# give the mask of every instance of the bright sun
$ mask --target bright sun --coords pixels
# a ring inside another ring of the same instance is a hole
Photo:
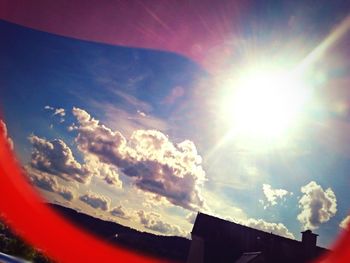
[[[252,138],[263,138],[263,139],[280,137],[286,133],[297,122],[306,101],[308,88],[305,81],[296,75],[279,70],[254,69],[247,71],[229,84],[224,95],[223,110],[223,114],[226,121],[230,122],[231,129],[236,133]]]

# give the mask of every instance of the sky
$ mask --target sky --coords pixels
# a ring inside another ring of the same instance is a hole
[[[308,4],[292,6],[285,4],[275,5],[267,0],[264,5],[254,4],[240,19],[236,33],[212,48],[202,63],[176,53],[78,40],[31,29],[0,20],[0,100],[3,115],[0,127],[6,131],[13,148],[32,183],[48,202],[57,203],[98,217],[157,234],[189,237],[195,215],[199,211],[270,232],[299,240],[301,231],[310,229],[319,234],[318,245],[329,247],[349,220],[350,199],[348,194],[350,161],[349,78],[348,50],[350,21],[347,16],[349,8],[340,0],[328,7],[325,2],[315,6]]]

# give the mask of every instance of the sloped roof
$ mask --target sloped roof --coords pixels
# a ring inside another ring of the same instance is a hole
[[[229,221],[210,215],[209,215],[199,212],[197,215],[193,228],[191,233],[198,236],[203,236],[210,235],[213,233],[211,232],[216,232],[219,230],[223,232],[229,233],[231,229],[235,229],[237,228],[244,229],[248,231],[253,231],[257,233],[257,234],[261,233],[261,235],[267,235],[265,234],[273,235],[279,238],[287,239],[288,241],[301,243],[299,241],[292,239],[284,237],[278,235],[253,228],[233,222]]]

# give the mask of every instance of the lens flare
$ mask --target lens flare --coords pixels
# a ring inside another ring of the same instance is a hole
[[[252,68],[248,70],[234,81],[229,83],[229,87],[226,87],[222,107],[222,114],[235,134],[249,138],[253,138],[270,139],[282,136],[297,123],[308,97],[310,89],[304,80],[297,75],[279,70],[259,68],[257,69]]]

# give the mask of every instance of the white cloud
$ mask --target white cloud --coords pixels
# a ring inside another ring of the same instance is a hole
[[[263,184],[263,192],[267,200],[268,204],[269,205],[273,206],[277,204],[277,199],[279,198],[281,199],[288,194],[288,191],[283,189],[274,189],[268,184]]]
[[[350,225],[350,215],[348,216],[343,219],[339,225],[341,228],[345,229],[349,227]]]
[[[144,200],[142,204],[143,207],[146,207],[150,209],[156,209],[162,207],[168,207],[169,205],[169,201],[164,197],[154,193],[148,192],[146,192],[138,188],[137,187],[137,192],[141,197]]]
[[[186,235],[184,231],[179,227],[175,225],[172,225],[163,221],[163,220],[159,214],[151,212],[152,213],[146,213],[145,211],[141,210],[136,213],[139,217],[140,223],[146,228],[163,234],[170,235],[184,236]]]
[[[332,189],[330,187],[324,191],[322,187],[312,180],[310,183],[302,187],[301,188],[301,192],[304,194],[299,201],[299,206],[301,209],[301,211],[297,218],[303,225],[304,229],[314,229],[318,228],[320,224],[329,221],[331,217],[335,215],[337,211],[337,202],[336,197]]]
[[[61,117],[64,117],[66,114],[64,109],[62,108],[55,108],[51,106],[48,105],[43,108],[46,110],[53,111],[53,116],[57,115]]]
[[[7,127],[5,123],[5,122],[0,119],[0,136],[4,136],[3,137],[8,143],[10,148],[13,149],[13,143],[12,139],[8,136]]]
[[[43,108],[46,110],[48,110],[53,112],[52,116],[56,116],[60,117],[59,120],[60,123],[62,123],[66,120],[64,118],[66,114],[65,109],[61,108],[55,108],[51,106],[48,105]]]
[[[56,110],[55,108],[54,115],[58,115],[62,117],[66,115],[65,110],[62,108],[57,108]]]
[[[122,188],[122,183],[120,179],[119,178],[119,173],[117,168],[113,166],[99,161],[98,158],[94,157],[94,156],[89,154],[85,154],[84,159],[86,163],[86,166],[90,173],[102,179],[108,184],[114,186],[118,188]]]
[[[148,115],[143,112],[139,110],[137,110],[137,112],[140,116],[144,117],[148,117],[146,116]]]
[[[77,108],[73,108],[73,115],[78,119],[78,125],[72,128],[78,131],[76,141],[78,148],[82,153],[92,155],[98,158],[98,160],[109,165],[113,165],[124,174],[130,177],[134,178],[134,184],[140,189],[157,194],[164,197],[173,204],[189,209],[194,209],[203,206],[204,202],[200,192],[200,187],[203,183],[205,179],[205,173],[201,165],[201,158],[198,154],[195,146],[192,141],[187,140],[177,144],[172,143],[167,136],[160,132],[155,130],[135,130],[128,141],[119,131],[113,131],[109,128],[99,123],[99,121],[93,118],[84,110]]]
[[[54,108],[48,105],[47,105],[43,108],[47,110],[52,110],[53,112]]]
[[[265,232],[271,232],[274,234],[282,236],[293,239],[295,239],[294,235],[290,232],[284,224],[280,223],[275,223],[267,222],[261,219],[253,219],[251,218],[241,223],[243,224],[250,227],[261,230]]]
[[[110,206],[110,202],[109,198],[99,194],[91,192],[87,192],[89,193],[80,196],[79,199],[83,202],[96,209],[100,209],[104,211],[108,211]]]
[[[46,173],[43,173],[37,170],[30,167],[26,167],[26,170],[28,174],[30,180],[32,184],[44,190],[51,192],[56,193],[60,195],[69,202],[75,198],[75,194],[73,190],[69,188],[63,186],[59,184],[56,178]]]
[[[29,139],[33,147],[30,164],[31,167],[43,172],[51,174],[56,175],[68,181],[74,180],[81,183],[85,183],[89,181],[91,177],[91,173],[90,172],[85,165],[81,165],[74,157],[71,150],[62,140],[58,139],[53,140],[49,141],[45,139],[38,137],[34,135],[30,135]]]

